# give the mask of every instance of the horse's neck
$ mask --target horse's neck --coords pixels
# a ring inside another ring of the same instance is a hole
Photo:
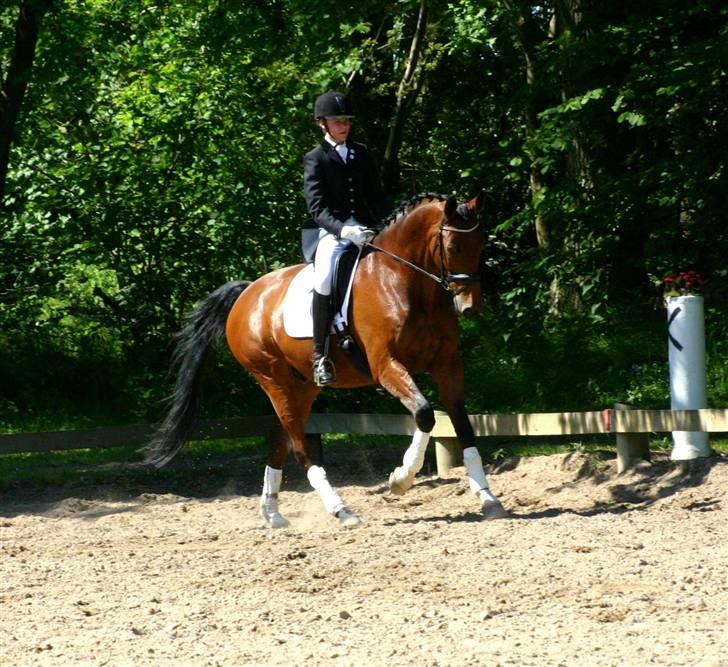
[[[432,270],[435,261],[434,254],[435,239],[436,233],[427,217],[433,213],[422,209],[415,209],[404,218],[393,223],[381,233],[378,245],[401,258],[414,263],[426,270]]]

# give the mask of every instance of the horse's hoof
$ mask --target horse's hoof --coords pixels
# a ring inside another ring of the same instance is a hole
[[[397,473],[399,469],[399,467],[389,475],[389,489],[392,494],[397,495],[402,495],[411,488],[414,482],[414,474],[403,478],[398,477]]]
[[[345,507],[341,509],[335,515],[339,522],[342,527],[349,528],[355,527],[361,524],[361,521],[358,516]]]
[[[489,520],[507,518],[509,515],[502,505],[497,499],[483,501],[482,512],[485,518]]]
[[[266,523],[267,527],[274,529],[286,528],[290,525],[289,521],[281,514],[278,512],[274,512],[269,514],[263,514],[263,517]]]

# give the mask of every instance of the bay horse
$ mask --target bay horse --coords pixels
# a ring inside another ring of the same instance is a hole
[[[491,493],[465,407],[463,362],[460,351],[458,316],[477,312],[481,296],[478,267],[484,236],[478,220],[484,198],[482,193],[465,203],[438,195],[417,195],[390,216],[359,261],[351,292],[349,319],[351,335],[364,356],[366,365],[356,364],[336,345],[337,335],[332,336],[332,353],[337,373],[335,387],[352,388],[377,383],[402,403],[415,419],[416,431],[400,465],[389,476],[389,489],[398,495],[409,489],[422,466],[430,434],[435,424],[435,412],[412,378],[416,374],[429,373],[436,382],[441,400],[463,449],[463,458],[470,489],[477,495],[485,518],[500,518],[507,515],[499,500]],[[291,338],[283,328],[283,304],[288,286],[305,265],[297,265],[270,272],[254,281],[231,281],[216,290],[190,314],[174,353],[178,371],[169,411],[147,448],[147,461],[159,468],[173,459],[189,437],[199,397],[203,367],[208,348],[225,334],[232,355],[253,377],[269,398],[282,428],[271,449],[264,476],[260,507],[267,526],[277,528],[289,525],[279,508],[278,495],[282,481],[282,469],[290,447],[327,511],[345,527],[360,523],[329,482],[324,467],[314,464],[304,428],[320,389],[312,380],[312,339]]]

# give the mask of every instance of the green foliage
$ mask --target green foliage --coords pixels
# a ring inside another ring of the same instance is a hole
[[[6,428],[146,420],[159,416],[172,337],[189,308],[226,279],[255,277],[270,269],[298,261],[298,228],[305,216],[300,176],[302,154],[319,139],[311,117],[312,100],[326,87],[348,88],[359,109],[356,133],[382,155],[419,8],[418,0],[222,2],[150,3],[140,0],[85,3],[67,0],[45,15],[32,76],[14,138],[5,198],[0,209],[0,422]],[[506,3],[495,0],[455,0],[430,4],[420,91],[408,111],[397,162],[399,186],[387,183],[397,199],[425,190],[470,196],[482,188],[488,197],[484,223],[494,238],[487,248],[489,312],[463,329],[474,409],[576,409],[625,400],[656,408],[665,402],[663,327],[657,285],[666,271],[696,269],[707,279],[710,401],[723,406],[728,396],[724,367],[726,294],[725,174],[728,139],[725,121],[728,10],[719,1],[581,5],[578,19],[563,12],[563,3]],[[219,413],[268,410],[261,393],[222,353],[215,361],[208,396]],[[321,397],[323,408],[400,409],[373,390]],[[4,76],[11,53],[18,2],[0,8],[0,71]],[[549,231],[548,245],[536,239],[537,223]]]

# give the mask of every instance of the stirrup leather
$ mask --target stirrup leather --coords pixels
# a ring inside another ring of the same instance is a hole
[[[313,378],[315,383],[320,387],[326,386],[335,383],[336,379],[335,367],[328,356],[320,355],[322,356],[316,356],[313,363]]]

